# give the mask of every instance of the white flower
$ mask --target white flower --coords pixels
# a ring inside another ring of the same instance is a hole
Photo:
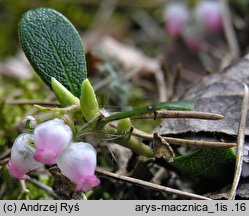
[[[165,24],[166,30],[172,37],[178,37],[181,33],[185,25],[188,21],[190,14],[189,16],[189,12],[185,4],[178,2],[170,2],[166,7],[164,13]]]
[[[63,175],[64,175],[74,183],[75,183],[76,187],[76,191],[85,191],[89,190],[100,183],[99,179],[94,175],[96,167],[96,152],[92,145],[88,143],[80,142],[76,143],[73,143],[62,152],[57,158],[57,164]]]
[[[205,28],[210,32],[218,32],[220,31],[222,27],[222,23],[221,6],[219,1],[206,0],[204,1],[200,1],[200,3],[196,6],[195,13],[196,20]]]
[[[69,126],[64,124],[65,123],[61,120],[57,119],[53,119],[45,122],[37,126],[34,131],[34,141],[36,149],[34,156],[35,160],[36,160],[45,164],[55,164],[56,162],[56,158],[69,144],[72,139],[72,132]]]
[[[42,166],[42,164],[38,162],[33,159],[33,155],[35,150],[33,146],[32,145],[33,139],[33,135],[25,133],[19,135],[16,139],[11,150],[11,159],[8,163],[8,168],[10,175],[19,179],[25,179],[25,175],[30,171],[38,168]]]
[[[30,129],[34,129],[37,125],[37,123],[36,119],[32,116],[28,115],[30,116],[26,116],[23,120],[24,125],[28,128]]]

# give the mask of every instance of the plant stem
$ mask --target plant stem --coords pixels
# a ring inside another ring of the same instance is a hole
[[[243,162],[243,151],[245,139],[245,132],[247,116],[249,104],[249,92],[248,87],[245,83],[244,86],[244,95],[241,110],[239,127],[238,131],[237,144],[237,149],[236,162],[235,169],[234,178],[231,190],[229,194],[228,200],[234,200],[236,195],[236,191],[238,186],[242,170]]]
[[[224,118],[224,116],[219,114],[213,113],[202,112],[196,111],[174,111],[164,110],[162,111],[156,111],[153,113],[151,113],[139,116],[131,117],[133,119],[149,119],[174,118],[190,118],[206,120],[220,120]]]
[[[146,114],[152,113],[158,110],[164,109],[173,110],[189,110],[193,109],[193,104],[192,102],[184,101],[177,101],[175,102],[164,102],[144,107],[136,108],[130,111],[119,112],[103,118],[102,117],[101,121],[98,123],[103,125],[109,122],[126,118],[129,118]]]
[[[125,135],[118,132],[116,128],[114,128],[110,125],[105,125],[105,127],[103,129],[105,134],[108,136],[108,134],[117,135],[121,135],[112,141],[114,142],[130,149],[136,153],[147,157],[151,157],[153,156],[153,152],[151,148],[148,146],[139,141],[137,138],[131,135],[131,137],[129,134]]]

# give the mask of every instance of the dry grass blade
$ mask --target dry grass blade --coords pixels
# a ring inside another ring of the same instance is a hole
[[[229,199],[234,199],[236,194],[236,190],[238,185],[241,174],[243,161],[243,152],[244,140],[245,134],[246,120],[248,109],[248,100],[249,102],[248,95],[249,95],[248,90],[248,86],[244,84],[245,89],[244,94],[241,112],[241,116],[240,121],[238,132],[238,138],[237,145],[238,143],[237,154],[236,163],[234,179],[232,186],[232,188],[230,192],[228,200]]]
[[[237,154],[236,161],[234,178],[232,186],[228,199],[230,200],[234,200],[236,195],[236,191],[238,186],[241,174],[243,162],[243,152],[245,133],[246,121],[249,104],[248,105],[249,100],[248,95],[249,97],[248,87],[245,83],[244,85],[244,95],[242,104],[240,121],[238,130],[237,147]]]
[[[207,120],[220,120],[224,118],[224,116],[219,114],[213,113],[202,112],[196,111],[175,111],[166,110],[162,111],[157,111],[153,113],[149,114],[142,115],[133,117],[130,118],[135,119],[151,119],[168,118],[189,118]]]
[[[138,185],[144,187],[154,190],[168,193],[177,195],[183,197],[191,199],[202,200],[211,200],[210,198],[187,192],[182,191],[175,189],[171,189],[173,188],[166,187],[149,182],[134,178],[121,175],[117,174],[97,168],[96,171],[97,174],[102,176],[105,177],[114,179],[122,181],[129,183]]]
[[[233,28],[232,21],[231,13],[228,4],[228,0],[220,0],[221,4],[222,18],[223,22],[224,30],[225,35],[230,48],[232,60],[237,59],[240,55],[240,51],[237,39],[236,34]]]
[[[166,101],[168,100],[167,93],[167,89],[165,80],[164,75],[161,69],[159,69],[154,73],[157,84],[158,92],[159,101],[161,102]]]
[[[169,137],[163,137],[168,143],[177,145],[181,145],[197,147],[205,148],[203,147],[212,148],[229,148],[234,147],[238,144],[234,143],[217,142],[207,141],[200,141],[196,140],[184,139]],[[133,135],[140,137],[147,140],[153,140],[153,135],[146,133],[137,129],[134,129],[133,131]]]
[[[193,140],[183,139],[167,137],[163,137],[166,141],[172,144],[178,145],[191,146],[199,147],[204,148],[228,148],[235,147],[236,145],[236,143],[227,143],[221,142],[203,141]]]

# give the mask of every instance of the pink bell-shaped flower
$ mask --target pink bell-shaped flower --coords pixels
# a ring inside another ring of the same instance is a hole
[[[96,186],[100,183],[100,181],[94,174],[96,167],[96,152],[92,145],[88,143],[80,142],[76,143],[73,143],[62,152],[57,158],[57,164],[63,175],[64,175],[74,183],[75,183],[76,187],[76,191],[87,191]]]
[[[56,158],[69,144],[72,138],[72,132],[69,126],[64,124],[65,123],[61,120],[57,119],[53,119],[45,122],[37,126],[34,131],[34,141],[36,148],[35,154],[34,155],[34,159],[45,164],[55,164],[56,162]]]
[[[167,5],[164,12],[165,26],[166,30],[171,36],[175,38],[179,36],[181,33],[185,25],[188,21],[189,17],[189,12],[187,8],[184,3],[178,2],[172,2],[168,4]]]
[[[221,6],[219,1],[207,0],[202,0],[196,7],[195,11],[195,15],[196,19],[203,27],[207,29],[207,31],[212,32],[210,33],[215,33],[220,31],[222,27],[222,23]]]
[[[22,133],[24,134],[19,135],[16,139],[11,150],[11,159],[8,163],[8,168],[10,175],[16,178],[21,179],[25,179],[25,175],[30,171],[38,168],[42,166],[43,164],[38,162],[33,159],[33,156],[35,149],[32,145],[33,141],[33,135],[26,133]]]

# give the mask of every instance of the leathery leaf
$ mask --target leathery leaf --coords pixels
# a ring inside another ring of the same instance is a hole
[[[234,171],[236,156],[232,148],[226,149],[213,149],[200,149],[188,155],[175,157],[173,162],[170,164],[179,171],[186,174],[207,179],[221,181],[228,181],[232,179]]]
[[[45,8],[41,8],[27,11],[22,17],[19,24],[19,35],[20,43],[24,52],[34,69],[46,84],[51,88],[51,78],[53,77],[69,90],[75,97],[80,97],[81,87],[82,81],[87,77],[87,73],[85,55],[80,36],[72,24],[61,14],[53,9]]]

